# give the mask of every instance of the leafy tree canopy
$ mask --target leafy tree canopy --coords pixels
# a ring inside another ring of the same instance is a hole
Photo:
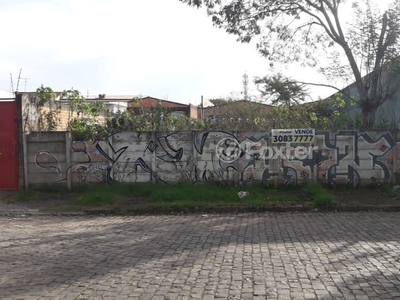
[[[249,42],[255,37],[259,37],[257,48],[265,57],[272,61],[287,63],[298,61],[307,66],[317,67],[329,78],[347,77],[354,81],[358,94],[356,101],[362,112],[364,129],[370,129],[374,126],[376,110],[382,104],[395,94],[397,84],[390,83],[400,69],[396,59],[400,53],[399,37],[400,33],[400,0],[394,0],[386,10],[381,12],[373,0],[348,1],[344,0],[187,0],[178,0],[192,6],[205,7],[215,26],[224,28],[227,32],[238,36],[238,40],[242,42]],[[352,13],[352,18],[348,19],[349,13]]]
[[[209,99],[210,102],[216,106],[223,105],[227,104],[233,101],[234,100],[230,100],[222,98],[217,98],[213,99]]]
[[[255,78],[255,84],[257,85],[263,99],[263,100],[270,101],[272,105],[283,105],[289,107],[295,104],[298,104],[304,101],[308,95],[303,85],[296,83],[285,77],[280,74],[272,76],[265,76],[262,78]]]

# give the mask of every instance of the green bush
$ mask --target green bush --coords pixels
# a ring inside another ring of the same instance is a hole
[[[315,207],[334,207],[338,204],[337,203],[335,199],[334,196],[327,191],[319,184],[313,183],[311,183],[306,186],[306,190],[311,197],[312,198],[312,202]]]
[[[334,196],[327,192],[324,194],[319,194],[315,196],[313,201],[313,205],[317,207],[333,207],[337,205],[336,200],[335,202]]]

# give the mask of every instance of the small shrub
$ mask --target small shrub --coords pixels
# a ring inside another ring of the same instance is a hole
[[[315,196],[313,201],[313,205],[317,207],[333,207],[337,205],[336,200],[335,202],[334,196],[327,192],[324,194],[319,194]]]

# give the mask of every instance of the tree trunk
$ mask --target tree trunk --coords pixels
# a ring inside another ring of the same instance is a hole
[[[370,103],[366,103],[361,105],[362,117],[362,130],[371,130],[373,129],[375,125],[375,121],[377,109],[378,107],[375,105],[371,105]]]

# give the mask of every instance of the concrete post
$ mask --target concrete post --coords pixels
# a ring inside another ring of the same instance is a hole
[[[393,166],[392,167],[392,184],[395,185],[397,180],[397,148],[397,144],[396,144],[392,152],[392,162]]]
[[[24,184],[24,188],[27,189],[29,188],[29,181],[28,166],[27,147],[27,138],[25,133],[23,133],[22,136],[22,142],[23,158],[23,162]]]
[[[70,133],[71,132],[67,131],[65,133],[65,144],[66,164],[66,173],[67,185],[67,189],[70,190],[72,189],[72,183],[71,168],[70,170],[71,164],[71,151],[70,144],[71,142]]]

